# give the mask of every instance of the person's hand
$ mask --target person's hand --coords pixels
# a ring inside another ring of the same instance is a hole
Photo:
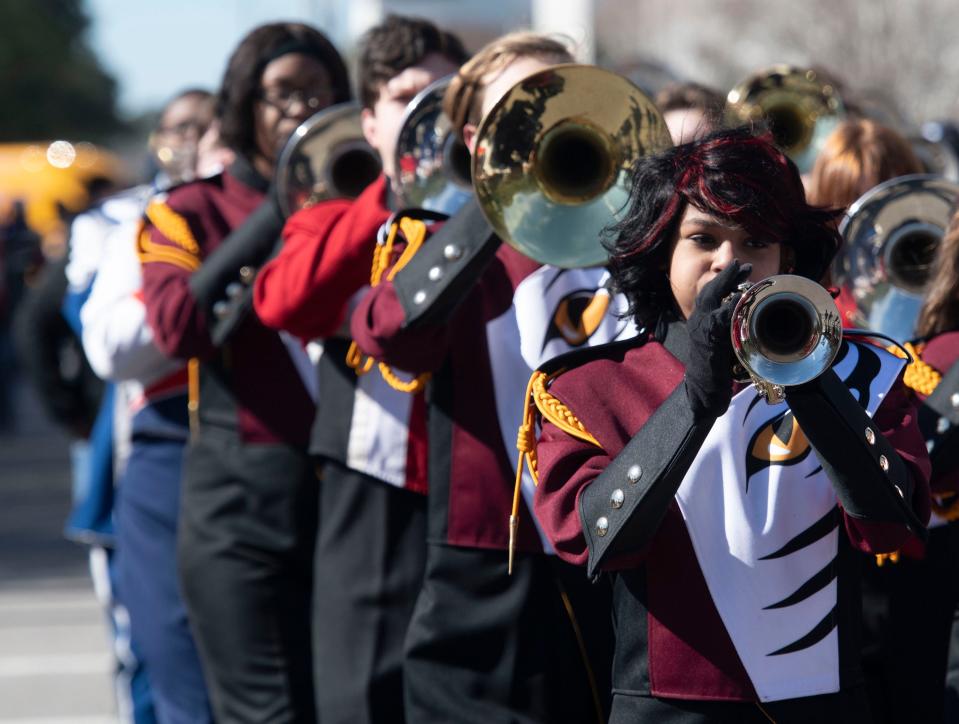
[[[741,264],[735,259],[701,290],[696,299],[694,310],[687,321],[687,329],[690,343],[689,358],[686,364],[685,385],[688,398],[694,414],[698,418],[719,417],[727,410],[732,395],[733,373],[733,354],[730,336],[731,319],[734,308],[741,295],[737,289],[749,276],[752,270],[752,264]]]

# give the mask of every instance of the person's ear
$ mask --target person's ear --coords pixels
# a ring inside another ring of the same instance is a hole
[[[366,108],[361,109],[361,129],[365,139],[374,149],[379,150],[378,139],[378,126],[376,117],[372,109]]]
[[[471,155],[473,155],[475,150],[477,127],[475,124],[470,123],[466,123],[463,128],[463,140]]]

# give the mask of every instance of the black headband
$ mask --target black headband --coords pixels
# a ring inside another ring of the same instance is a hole
[[[266,66],[274,60],[284,55],[297,53],[307,55],[316,59],[326,66],[328,60],[316,46],[311,44],[305,43],[299,40],[291,40],[277,47],[272,53],[260,60],[257,69],[257,76],[261,75]]]

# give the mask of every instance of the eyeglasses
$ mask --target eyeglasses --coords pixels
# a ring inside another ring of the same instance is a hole
[[[265,103],[276,108],[285,114],[289,114],[296,103],[300,103],[310,110],[318,110],[332,102],[332,94],[328,89],[320,92],[309,92],[299,89],[275,88],[268,89],[261,89],[257,97]]]
[[[187,120],[173,125],[161,126],[156,129],[156,133],[174,135],[181,138],[184,138],[192,134],[198,137],[202,136],[207,125],[196,120]]]

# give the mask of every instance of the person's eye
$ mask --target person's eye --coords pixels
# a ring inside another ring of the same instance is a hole
[[[773,243],[762,239],[748,239],[745,243],[747,247],[755,249],[762,249],[769,248]]]
[[[688,239],[698,246],[708,248],[716,245],[715,237],[709,234],[701,233],[694,233],[687,236]]]

